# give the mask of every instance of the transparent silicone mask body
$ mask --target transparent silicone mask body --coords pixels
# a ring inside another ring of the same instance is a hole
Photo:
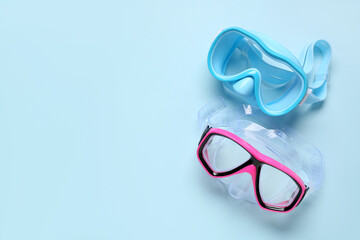
[[[216,128],[220,128],[231,132],[247,142],[263,154],[277,161],[286,166],[296,173],[310,189],[309,192],[316,190],[321,186],[323,178],[323,165],[322,156],[319,150],[301,136],[289,128],[285,127],[280,128],[277,126],[279,122],[272,119],[259,111],[255,114],[246,114],[238,109],[230,110],[221,114],[210,114],[215,109],[205,108],[203,112],[209,111],[205,114],[213,115],[208,120],[209,123],[214,122],[210,126]],[[217,179],[225,186],[231,196],[238,199],[245,199],[253,203],[257,203],[254,193],[252,179],[249,173],[239,173],[231,176]],[[213,155],[222,148],[219,144],[212,153]],[[218,106],[214,103],[213,107],[221,107],[221,102],[217,102]],[[285,186],[284,191],[287,191]]]

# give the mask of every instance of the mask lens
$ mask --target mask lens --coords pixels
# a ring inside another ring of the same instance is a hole
[[[253,43],[249,51],[253,51],[252,57],[250,60],[250,65],[258,69],[261,75],[261,89],[260,93],[265,104],[270,105],[277,101],[285,95],[289,96],[289,101],[295,101],[301,92],[304,83],[301,79],[301,76],[292,69],[286,64],[277,59],[268,56],[257,44]]]
[[[229,171],[241,165],[250,159],[251,155],[241,146],[239,144],[228,138],[220,135],[212,135],[209,139],[205,145],[203,149],[202,154],[207,163],[213,171],[218,172],[224,172]]]
[[[259,189],[261,198],[264,203],[268,206],[278,207],[283,208],[288,206],[292,204],[299,192],[299,188],[293,179],[289,176],[283,172],[271,166],[264,164],[261,168],[259,180]]]

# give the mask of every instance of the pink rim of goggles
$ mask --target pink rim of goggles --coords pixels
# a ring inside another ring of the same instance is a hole
[[[286,212],[293,210],[301,201],[307,192],[308,188],[303,182],[300,177],[284,165],[263,154],[258,151],[248,143],[239,137],[225,130],[216,128],[210,128],[210,127],[205,130],[205,134],[200,143],[197,152],[197,156],[205,170],[213,177],[218,178],[226,177],[246,172],[251,175],[255,192],[256,200],[261,207],[268,210]],[[250,156],[248,160],[239,166],[222,172],[214,170],[211,165],[207,156],[206,145],[213,136],[221,136],[232,140],[248,152]],[[262,168],[265,164],[274,168],[288,175],[298,187],[293,190],[295,190],[289,200],[285,200],[280,204],[285,206],[278,206],[268,203],[262,199],[259,185]]]
[[[250,174],[252,180],[245,183],[249,186],[252,181],[252,187],[247,186],[248,191],[254,191],[255,200],[261,208],[271,211],[280,212],[287,212],[291,211],[298,206],[305,196],[308,190],[313,191],[319,188],[322,183],[323,177],[323,173],[322,154],[312,145],[305,141],[296,133],[288,133],[289,139],[301,139],[301,143],[306,147],[298,152],[285,142],[277,145],[270,145],[278,139],[274,130],[268,130],[255,123],[250,123],[248,129],[255,129],[262,134],[257,136],[249,132],[242,134],[235,134],[230,131],[239,132],[235,129],[242,125],[247,125],[242,122],[243,117],[249,113],[245,112],[241,114],[236,110],[228,111],[215,121],[212,119],[213,115],[218,114],[226,105],[222,99],[211,106],[206,106],[199,113],[200,119],[207,125],[212,125],[213,127],[207,126],[201,138],[197,151],[197,155],[200,162],[203,167],[210,176],[221,180],[235,178],[245,173]],[[284,152],[279,155],[265,154],[253,146],[259,147],[259,144],[251,145],[248,141],[259,137],[259,142],[263,141],[265,148],[261,147],[259,149],[283,147],[287,149],[277,149]],[[270,136],[269,146],[266,143],[268,136],[263,136],[265,132],[276,137]],[[251,108],[250,115],[254,115],[255,108]],[[292,157],[286,158],[286,152],[287,150],[291,151],[287,155]],[[237,183],[239,179],[229,180]],[[204,118],[204,112],[209,115]],[[262,119],[264,116],[256,116]],[[231,190],[229,186],[229,193],[233,196],[230,192]],[[303,161],[304,157],[308,159]],[[289,166],[296,170],[290,169]],[[219,109],[214,108],[215,105]],[[245,136],[246,140],[241,136]],[[299,174],[304,178],[302,179]]]

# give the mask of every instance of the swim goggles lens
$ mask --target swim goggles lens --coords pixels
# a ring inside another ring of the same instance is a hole
[[[232,140],[226,137],[219,135],[212,135],[209,139],[205,145],[202,152],[205,160],[214,171],[219,172],[223,172],[231,170],[241,165],[247,161],[250,160],[251,156],[247,151],[238,144]]]
[[[294,180],[286,174],[278,169],[273,167],[269,165],[264,164],[260,169],[259,180],[259,185],[260,195],[262,200],[267,206],[280,207],[288,207],[294,200],[300,190]]]

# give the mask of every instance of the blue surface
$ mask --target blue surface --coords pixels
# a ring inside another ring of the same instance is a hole
[[[360,196],[359,124],[360,120],[359,96],[360,82],[358,78],[360,43],[358,3],[302,1],[291,3],[284,1],[200,1],[181,1],[177,3],[168,1],[56,1],[4,1],[0,2],[0,113],[0,239],[257,239],[356,239],[360,211],[355,206]],[[240,202],[228,196],[217,182],[207,176],[196,159],[195,152],[200,133],[196,129],[196,113],[201,106],[222,92],[220,85],[209,73],[206,63],[207,51],[220,27],[238,26],[259,31],[275,39],[295,53],[299,53],[306,44],[320,37],[328,40],[334,49],[328,97],[325,103],[301,115],[295,112],[286,116],[287,121],[327,154],[325,186],[316,194],[304,200],[300,207],[289,214],[278,214],[264,211],[255,206]]]

